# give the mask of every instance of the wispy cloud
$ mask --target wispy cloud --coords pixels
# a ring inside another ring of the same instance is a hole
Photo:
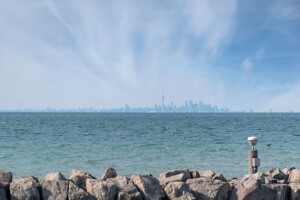
[[[272,87],[265,81],[260,81],[262,77],[257,76],[258,70],[254,69],[254,63],[267,61],[265,48],[269,51],[268,42],[258,44],[254,47],[244,42],[245,49],[256,49],[251,52],[236,55],[238,59],[225,66],[216,67],[215,63],[222,63],[230,57],[223,57],[227,53],[240,51],[233,50],[231,45],[235,43],[236,35],[242,32],[239,21],[239,4],[237,0],[226,2],[212,0],[172,1],[161,2],[155,1],[142,2],[133,0],[129,2],[117,1],[92,1],[85,3],[78,1],[45,1],[41,2],[29,1],[24,2],[4,1],[0,8],[0,90],[2,91],[0,108],[22,108],[26,107],[41,108],[49,106],[60,108],[81,107],[112,107],[121,106],[126,103],[137,106],[159,104],[163,88],[166,93],[166,100],[172,100],[176,103],[181,103],[187,99],[202,100],[206,102],[236,109],[247,109],[251,102],[236,102],[236,99],[247,97],[250,91],[259,88],[267,88],[272,92]],[[276,4],[281,2],[275,2],[270,15],[272,19],[278,18],[292,20],[297,18],[297,13],[289,8],[290,4],[286,5],[286,14],[277,10]],[[267,97],[257,98],[257,96],[252,98],[266,101]],[[238,69],[234,70],[231,66],[238,65]],[[297,31],[288,31],[293,36]],[[240,82],[234,91],[236,82]],[[232,96],[238,97],[233,100]],[[272,98],[273,94],[268,97]]]

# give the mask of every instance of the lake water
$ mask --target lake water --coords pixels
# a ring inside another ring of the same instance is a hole
[[[0,169],[13,172],[14,177],[33,175],[41,178],[49,172],[60,171],[68,178],[72,169],[78,169],[87,171],[97,177],[108,167],[115,167],[119,175],[128,175],[149,172],[156,176],[163,172],[174,169],[188,168],[192,170],[200,170],[211,169],[224,174],[226,178],[235,177],[241,177],[247,173],[247,158],[250,147],[247,141],[247,136],[257,136],[259,140],[257,147],[261,161],[260,172],[275,167],[283,168],[289,166],[300,167],[300,114],[190,114],[114,114],[92,113],[0,113]]]

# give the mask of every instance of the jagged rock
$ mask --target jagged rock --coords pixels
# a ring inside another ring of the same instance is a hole
[[[229,183],[226,183],[219,180],[213,180],[209,178],[201,177],[200,178],[192,179],[187,180],[186,184],[189,184],[191,192],[195,196],[196,200],[211,200],[209,199],[219,200],[228,199],[230,194],[231,187],[230,187]]]
[[[212,179],[215,174],[215,172],[213,172],[213,171],[209,169],[210,170],[201,171],[200,173],[200,177],[208,178]]]
[[[288,176],[290,172],[294,169],[296,168],[294,167],[287,167],[283,169],[282,172]]]
[[[269,170],[265,173],[266,175],[267,176],[271,176],[271,175],[275,170],[275,168],[273,168]]]
[[[46,176],[41,179],[40,183],[42,184],[43,182],[50,181],[66,180],[67,180],[64,175],[59,172],[53,172],[46,175]]]
[[[268,176],[266,177],[265,178],[265,184],[273,184],[278,183],[278,180],[269,176]]]
[[[5,172],[1,170],[0,171],[0,182],[6,182],[11,183],[12,181],[12,173],[10,172]]]
[[[191,171],[190,174],[191,174],[191,178],[196,178],[200,177],[200,175],[198,171]]]
[[[95,179],[88,179],[87,178],[86,183],[87,192],[93,196],[98,199],[100,199],[100,192],[99,185],[99,181]]]
[[[13,180],[11,184],[10,185],[11,200],[40,200],[40,190],[41,186],[38,182],[38,181],[35,177],[29,176],[31,177],[24,177],[19,179]]]
[[[298,183],[290,183],[289,185],[291,189],[291,194],[290,199],[293,200],[300,200],[300,184]]]
[[[289,199],[290,189],[288,185],[280,184],[264,184],[265,182],[264,174],[256,173],[257,174],[247,175],[245,176],[236,187],[231,194],[230,199],[231,200],[287,200]]]
[[[103,180],[87,179],[86,182],[87,192],[97,199],[104,200],[110,200],[110,199],[114,200],[117,194],[117,187],[110,182],[104,181]]]
[[[105,169],[105,170],[100,179],[101,180],[105,180],[109,178],[115,178],[117,175],[116,170],[113,168],[109,168]]]
[[[230,200],[242,200],[251,199],[252,196],[256,196],[256,192],[257,194],[259,191],[259,187],[263,182],[264,184],[265,180],[264,175],[260,174],[262,173],[257,173],[255,174],[249,174],[243,177],[236,186],[232,192],[230,196]]]
[[[42,191],[42,199],[45,200],[63,200],[67,199],[68,195],[68,186],[69,188],[68,182],[64,176],[61,173],[57,172],[53,172],[55,173],[50,173],[45,176],[41,181]]]
[[[163,190],[160,185],[158,180],[150,175],[144,174],[146,175],[133,175],[131,178],[131,180],[137,188],[141,194],[144,200],[160,200],[164,199],[165,195],[164,191]]]
[[[218,173],[216,174],[211,178],[214,180],[219,180],[225,182],[227,182],[226,178],[222,175],[224,174]]]
[[[237,186],[239,184],[240,180],[236,178],[232,178],[227,181],[229,184],[231,188],[231,190],[234,190]]]
[[[160,174],[159,179],[160,185],[163,187],[165,187],[168,183],[173,182],[177,182],[177,181],[181,182],[185,182],[186,180],[191,178],[191,175],[189,169],[184,169],[186,170],[176,170],[167,172]]]
[[[122,176],[118,176],[115,178],[111,178],[107,179],[107,182],[109,182],[117,187],[117,199],[120,200],[142,200],[142,196],[141,195],[135,186],[127,177]]]
[[[94,197],[87,192],[85,191],[81,188],[76,185],[71,181],[69,181],[68,194],[68,200],[97,200]]]
[[[271,177],[278,180],[287,180],[288,178],[288,176],[281,171],[281,170],[277,168],[278,169],[276,169],[271,173]]]
[[[166,193],[169,200],[195,200],[196,198],[194,196],[191,192],[189,185],[187,183],[179,182],[170,182],[164,189],[165,193]]]
[[[266,186],[271,188],[275,194],[275,196],[274,200],[289,200],[290,198],[291,189],[288,185],[284,184],[269,184],[271,185],[266,185]],[[266,197],[263,198],[266,199],[268,198],[268,196],[265,195],[268,195],[269,194],[264,194],[264,196],[266,196]]]
[[[90,174],[86,172],[77,170],[72,170],[71,174],[70,179],[74,184],[83,189],[86,190],[86,179],[97,179]]]
[[[288,181],[290,183],[300,183],[300,170],[298,169],[292,169],[294,170],[290,171]]]
[[[0,199],[3,200],[8,200],[10,199],[9,195],[10,193],[9,186],[10,188],[10,183],[6,182],[2,182],[2,184],[0,181]]]

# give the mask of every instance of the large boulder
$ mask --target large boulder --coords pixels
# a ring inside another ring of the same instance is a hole
[[[165,194],[162,188],[159,183],[158,179],[157,179],[150,174],[145,174],[143,175],[135,175],[131,176],[131,180],[137,188],[141,194],[144,200],[161,200],[165,198]]]
[[[116,170],[113,168],[108,168],[106,169],[105,169],[104,173],[101,175],[100,180],[105,180],[109,178],[115,178],[117,175]]]
[[[219,173],[215,173],[215,172],[209,169],[204,171],[201,171],[199,174],[200,177],[207,178],[215,180],[219,180],[224,182],[228,182],[227,181],[223,175],[224,174]]]
[[[0,171],[0,182],[6,182],[11,183],[12,181],[12,173],[10,172],[5,172],[1,170]]]
[[[59,172],[53,172],[46,175],[46,176],[41,179],[40,183],[43,184],[43,182],[51,181],[66,180],[67,180],[64,175]]]
[[[142,200],[142,196],[141,195],[135,186],[132,181],[130,181],[127,177],[121,176],[116,176],[118,177],[106,179],[108,180],[106,181],[109,182],[117,187],[117,199],[120,200]]]
[[[105,200],[115,199],[117,192],[117,187],[110,182],[104,181],[103,180],[87,179],[86,182],[87,192],[92,196],[96,198],[96,199]]]
[[[293,200],[300,200],[300,183],[290,183],[289,185],[291,189],[291,194],[290,199]]]
[[[287,167],[283,169],[282,168],[282,172],[287,175],[289,175],[291,171],[295,169],[295,167]]]
[[[191,192],[195,196],[197,200],[211,200],[211,199],[215,200],[219,200],[228,199],[230,194],[231,188],[229,184],[229,183],[218,180],[213,180],[209,178],[199,177],[201,178],[191,179],[187,180],[186,184],[189,184]]]
[[[69,186],[68,181],[62,174],[58,172],[53,172],[55,173],[50,173],[45,176],[40,182],[42,187],[42,199],[45,200],[63,200],[67,199],[68,195],[68,188]]]
[[[281,171],[283,170],[281,170],[277,168],[277,169],[274,170],[270,175],[271,177],[278,180],[287,181],[288,177],[288,175],[286,175],[286,174]]]
[[[1,183],[0,181],[0,199],[3,200],[9,200],[10,198],[10,196],[9,185],[10,187],[9,183],[5,182]]]
[[[288,200],[289,198],[290,193],[290,189],[288,185],[282,184],[264,184],[265,182],[265,174],[257,173],[255,174],[247,175],[243,177],[243,178],[237,185],[231,194],[230,199],[231,200]]]
[[[10,185],[11,200],[21,200],[19,199],[26,200],[40,200],[40,192],[41,186],[38,181],[35,177],[29,176],[30,177],[25,177],[14,180],[12,182]]]
[[[73,183],[72,181],[69,181],[68,194],[68,200],[96,200],[96,198],[95,198],[87,192]]]
[[[183,170],[176,170],[167,172],[160,174],[159,179],[160,185],[163,187],[165,187],[168,183],[173,182],[185,182],[186,180],[191,178],[191,174],[188,168]]]
[[[289,176],[288,181],[290,183],[300,183],[300,169],[293,169],[293,170],[289,172]]]
[[[90,174],[86,172],[77,170],[72,170],[71,174],[70,179],[74,184],[83,189],[86,190],[86,180],[89,179],[97,179]]]
[[[272,199],[277,200],[289,200],[290,198],[291,189],[288,185],[284,184],[270,184],[266,185],[266,186],[272,189],[274,194],[275,194],[275,198]],[[264,194],[264,196],[265,196],[269,194]],[[266,199],[267,199],[267,197],[263,198]]]
[[[213,171],[209,169],[210,170],[206,170],[199,172],[200,176],[201,177],[208,178],[212,179],[215,174],[215,172],[213,172]]]
[[[192,194],[189,186],[187,183],[179,182],[170,182],[164,189],[165,192],[169,200],[195,200],[195,198],[193,194]]]

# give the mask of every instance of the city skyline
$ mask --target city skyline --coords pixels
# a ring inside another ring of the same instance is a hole
[[[132,107],[147,107],[171,100],[178,105],[183,103],[186,99],[199,100],[223,108],[228,108],[234,112],[253,110],[259,112],[300,112],[300,13],[300,4],[295,1],[271,0],[262,1],[256,0],[233,0],[229,2],[212,0],[166,1],[94,1],[18,1],[2,0],[0,9],[0,110],[32,109],[39,110],[49,107],[61,110],[90,107],[107,109],[123,107],[126,103]],[[161,98],[162,90],[166,93],[163,101]]]

